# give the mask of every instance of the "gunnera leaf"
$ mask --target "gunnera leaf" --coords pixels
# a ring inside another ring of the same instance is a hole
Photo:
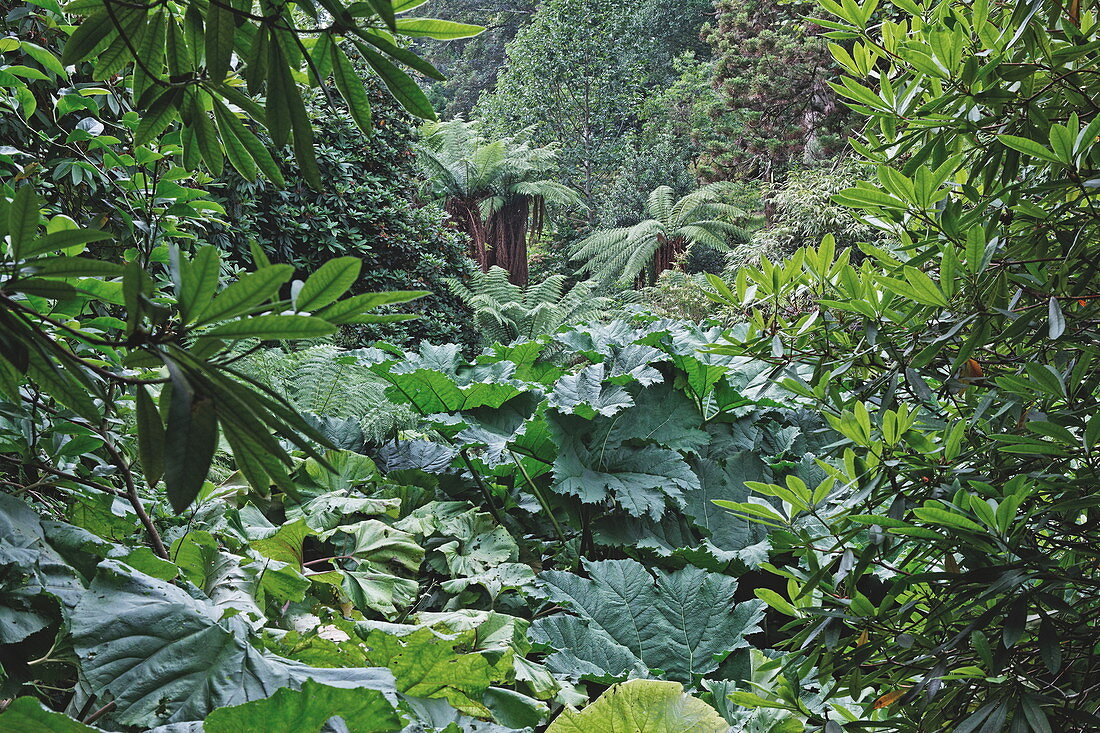
[[[717,711],[703,701],[686,694],[679,683],[649,680],[633,680],[611,687],[593,703],[580,711],[566,709],[549,727],[546,733],[618,733],[628,731],[632,733],[726,733],[728,726]]]
[[[738,584],[735,579],[689,566],[669,574],[658,570],[651,574],[643,565],[630,559],[583,563],[588,578],[562,571],[541,572],[539,593],[568,611],[536,619],[531,626],[531,640],[553,648],[545,663],[554,672],[574,679],[587,678],[605,681],[640,672],[691,684],[717,668],[732,651],[748,646],[745,637],[760,630],[757,624],[763,616],[764,603],[756,599],[735,604],[733,598]]]
[[[221,620],[223,610],[170,584],[138,572],[114,560],[105,560],[86,594],[73,613],[72,632],[73,644],[88,692],[117,705],[110,717],[122,725],[152,727],[160,724],[204,719],[214,709],[269,697],[281,688],[299,689],[306,679],[338,687],[366,688],[394,694],[393,676],[386,670],[375,668],[316,669],[257,649],[250,644],[251,630],[239,615]]]
[[[214,710],[206,719],[203,727],[204,733],[266,733],[283,730],[299,733],[316,733],[332,717],[339,716],[350,733],[388,733],[403,729],[403,723],[393,706],[380,691],[374,690],[339,688],[322,685],[307,679],[299,690],[281,689],[269,698]]]

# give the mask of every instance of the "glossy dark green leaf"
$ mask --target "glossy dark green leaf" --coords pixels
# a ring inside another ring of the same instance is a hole
[[[327,261],[311,275],[307,278],[296,299],[296,306],[299,311],[315,311],[334,302],[348,291],[358,279],[362,263],[361,259],[354,257],[341,257]]]
[[[217,338],[229,340],[250,338],[265,340],[317,338],[333,334],[337,328],[319,318],[302,315],[261,315],[224,323],[202,334],[202,338]]]
[[[364,41],[374,46],[388,56],[395,59],[430,78],[440,81],[444,81],[446,77],[433,65],[410,50],[396,45],[384,38],[376,31],[369,30],[359,34],[363,41],[356,40],[357,47]]]
[[[30,257],[46,253],[53,253],[71,247],[89,243],[111,239],[113,235],[107,232],[89,229],[70,229],[44,235],[23,247],[20,253],[21,257]]]
[[[396,27],[395,11],[393,5],[392,0],[366,0],[378,16],[390,30],[394,30]]]
[[[344,53],[337,44],[330,44],[331,52],[330,56],[333,76],[337,87],[348,106],[349,111],[359,128],[364,132],[369,133],[371,128],[371,109],[369,99],[362,82]]]
[[[206,65],[207,72],[213,81],[220,82],[225,79],[228,72],[233,51],[234,36],[236,30],[235,15],[230,11],[217,2],[211,2],[208,7],[205,26],[205,43]]]
[[[64,66],[72,65],[86,58],[115,28],[114,24],[109,13],[104,9],[82,20],[64,46],[61,59]]]
[[[409,76],[380,54],[363,45],[360,49],[369,65],[383,81],[389,91],[408,112],[419,117],[430,120],[436,120],[437,116],[431,103],[415,81]]]
[[[161,93],[149,106],[142,117],[134,136],[135,142],[140,145],[147,143],[157,137],[168,128],[171,123],[177,119],[178,115],[176,104],[182,93],[180,88],[172,88]]]
[[[270,150],[260,141],[258,137],[246,128],[239,118],[222,103],[218,98],[213,99],[215,117],[223,139],[230,137],[235,138],[245,150],[266,177],[278,186],[285,185],[284,177],[278,165],[272,156]]]
[[[217,443],[218,427],[213,396],[197,392],[189,377],[169,361],[168,367],[172,378],[172,387],[164,437],[164,482],[169,501],[176,512],[182,512],[194,501],[207,477]]]
[[[280,147],[286,144],[289,139],[292,126],[289,96],[298,96],[285,56],[277,39],[271,39],[268,44],[267,73],[266,124],[274,145]]]
[[[217,132],[202,100],[209,100],[209,96],[202,92],[190,94],[190,116],[184,123],[193,129],[196,141],[204,163],[209,171],[216,176],[220,175],[223,169],[224,156],[222,147],[219,143]]]
[[[138,385],[136,392],[136,403],[135,407],[138,436],[138,452],[142,470],[149,485],[154,487],[163,475],[165,442],[164,441],[164,428],[159,411],[144,385]]]
[[[28,263],[24,269],[28,272],[40,277],[79,277],[116,276],[122,273],[122,266],[113,262],[78,256],[55,256],[36,259]]]
[[[18,189],[8,211],[8,232],[15,259],[33,254],[33,241],[36,235],[40,219],[39,209],[41,202],[37,194],[31,185],[26,184]],[[29,250],[25,254],[24,249]]]
[[[261,268],[254,272],[243,275],[215,296],[210,304],[203,312],[201,317],[195,321],[197,326],[236,316],[272,298],[283,284],[287,282],[293,274],[293,266],[280,264]]]
[[[180,261],[180,277],[179,304],[184,323],[190,323],[201,317],[210,304],[218,287],[221,268],[220,252],[213,245],[206,245],[197,249],[193,258]]]

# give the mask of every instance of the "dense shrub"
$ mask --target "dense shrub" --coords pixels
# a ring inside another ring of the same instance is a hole
[[[375,130],[369,138],[359,131],[345,110],[334,112],[317,101],[310,108],[316,130],[318,159],[325,185],[319,192],[309,188],[293,168],[286,175],[291,184],[283,189],[266,181],[248,182],[231,173],[222,178],[221,190],[229,225],[210,227],[205,237],[225,252],[230,260],[242,264],[250,262],[249,243],[256,240],[274,262],[290,263],[303,277],[334,256],[352,255],[363,259],[364,267],[352,293],[391,290],[427,290],[433,293],[410,306],[424,318],[395,324],[372,324],[343,331],[345,344],[368,343],[379,338],[400,342],[420,340],[472,342],[465,309],[444,284],[446,278],[465,278],[470,271],[464,236],[450,228],[440,207],[421,203],[416,192],[421,183],[412,147],[416,132],[411,120],[377,84],[370,89]]]

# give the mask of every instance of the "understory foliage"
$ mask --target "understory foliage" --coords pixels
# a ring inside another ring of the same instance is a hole
[[[771,605],[789,616],[787,676],[817,675],[830,697],[873,687],[879,695],[857,720],[889,710],[889,725],[901,730],[1086,731],[1100,726],[1097,659],[1097,447],[1100,442],[1097,268],[1100,144],[1096,8],[1063,3],[944,3],[932,8],[898,2],[907,17],[878,25],[868,23],[876,4],[823,3],[845,77],[833,87],[870,121],[861,138],[852,142],[877,175],[836,195],[886,238],[876,246],[861,244],[863,261],[853,266],[851,250],[838,251],[831,236],[781,262],[740,270],[732,289],[715,278],[715,298],[748,311],[750,331],[718,351],[806,365],[811,375],[784,383],[814,403],[842,437],[834,477],[838,491],[823,501],[813,486],[753,486],[758,493],[783,499],[783,509],[762,517],[796,561],[774,570],[791,584]]]
[[[452,280],[448,283],[453,292],[473,311],[478,332],[486,343],[512,343],[518,340],[528,340],[555,333],[566,325],[606,319],[613,306],[612,298],[596,295],[595,283],[582,281],[566,289],[564,275],[553,275],[525,288],[510,283],[507,271],[493,265],[487,272],[474,274],[467,282]]]

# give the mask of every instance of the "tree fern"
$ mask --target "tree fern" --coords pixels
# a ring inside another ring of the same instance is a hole
[[[536,239],[541,232],[548,206],[582,206],[579,195],[570,188],[551,179],[556,165],[555,150],[533,146],[522,135],[490,141],[481,134],[478,122],[459,120],[429,123],[422,128],[421,161],[432,182],[433,192],[443,200],[446,210],[471,239],[471,254],[484,272],[496,264],[509,271],[512,283],[527,284],[527,238]]]
[[[581,282],[564,291],[565,279],[562,275],[553,276],[522,289],[508,281],[508,272],[498,267],[491,267],[487,272],[478,274],[466,284],[452,279],[449,284],[455,294],[472,307],[479,327],[487,342],[510,343],[519,339],[528,339],[555,332],[565,324],[582,323],[606,315],[612,304],[612,300],[594,295],[594,282]]]
[[[386,383],[356,361],[358,351],[345,351],[331,345],[318,345],[293,352],[286,352],[275,349],[263,349],[240,361],[240,371],[274,390],[300,411],[322,417],[352,419],[358,422],[368,441],[381,443],[411,421],[412,417],[407,408],[394,405],[385,396]]]
[[[632,226],[595,232],[575,245],[571,256],[582,263],[581,270],[603,284],[634,282],[636,286],[651,284],[658,275],[691,247],[700,246],[726,251],[732,243],[747,241],[750,233],[737,223],[747,216],[744,211],[724,201],[726,184],[717,183],[704,186],[678,199],[671,188],[662,185],[652,192],[647,200],[647,211],[650,217]]]

